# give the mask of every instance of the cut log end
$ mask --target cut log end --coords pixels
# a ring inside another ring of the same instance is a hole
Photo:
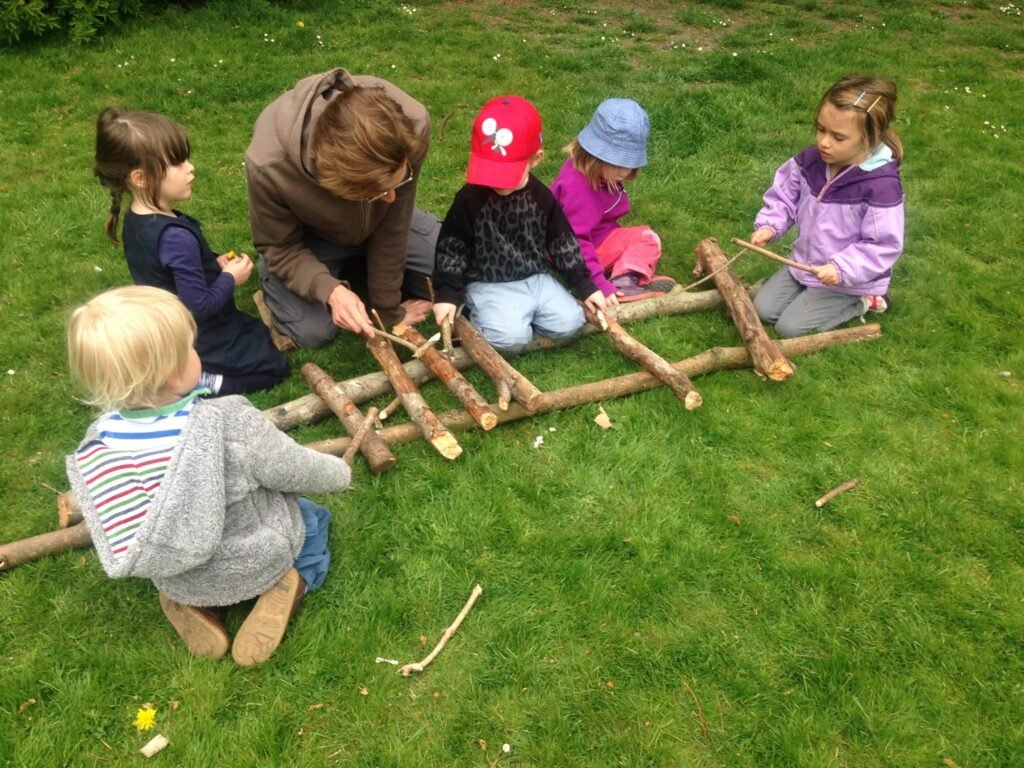
[[[385,473],[395,467],[397,463],[397,458],[392,454],[391,456],[382,458],[379,460],[369,463],[369,466],[371,473],[377,475]]]
[[[484,413],[478,420],[478,422],[484,431],[491,431],[498,423],[498,419],[496,415],[492,413]]]
[[[431,445],[445,458],[453,461],[462,455],[462,449],[452,432],[446,430],[437,433],[430,438]]]
[[[793,376],[795,372],[795,367],[787,360],[783,359],[775,362],[769,369],[767,373],[767,378],[773,381],[783,381]]]
[[[684,404],[686,411],[692,411],[699,407],[703,404],[702,396],[696,390],[690,390],[685,397]]]

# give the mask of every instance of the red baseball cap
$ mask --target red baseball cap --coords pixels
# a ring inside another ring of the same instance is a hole
[[[472,129],[471,150],[466,180],[470,183],[500,189],[512,189],[518,186],[531,159],[542,146],[542,121],[537,109],[528,101],[513,94],[495,98],[486,103],[476,118]]]

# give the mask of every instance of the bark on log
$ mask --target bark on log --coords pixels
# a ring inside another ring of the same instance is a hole
[[[645,371],[563,389],[546,392],[540,403],[541,407],[537,412],[529,412],[517,404],[511,405],[508,411],[497,414],[500,423],[506,423],[549,412],[620,397],[656,388],[663,383],[657,378]],[[882,330],[878,324],[868,324],[784,340],[779,343],[786,354],[796,356],[814,353],[833,346],[880,339]],[[718,370],[752,367],[752,357],[745,347],[721,348],[717,347],[673,364],[674,368],[692,377]],[[386,428],[380,432],[381,438],[391,445],[413,441],[420,435],[413,425],[403,424]],[[476,422],[464,411],[451,411],[438,415],[442,422],[451,429],[464,431],[475,428]],[[324,440],[308,444],[311,449],[340,456],[347,446],[348,440],[341,438]]]
[[[724,303],[717,289],[690,293],[679,289],[664,296],[624,305],[619,308],[617,316],[620,322],[625,324],[655,317],[683,314],[717,308]],[[300,425],[313,423],[330,414],[330,409],[319,395],[310,394],[265,410],[264,415],[279,428],[286,431]],[[358,405],[392,390],[384,372],[375,372],[340,382],[335,386]],[[572,339],[556,340],[538,336],[527,346],[526,351],[564,346],[575,339],[597,331],[589,325],[585,325]],[[421,384],[433,377],[429,370],[420,360],[411,360],[403,366],[414,382]],[[460,348],[455,350],[453,364],[459,371],[471,367],[474,361]]]
[[[426,440],[444,457],[450,460],[458,458],[463,452],[454,435],[443,425],[430,408],[418,390],[415,383],[405,370],[391,345],[385,338],[376,335],[367,341],[367,347],[381,366],[391,383],[397,395],[401,398],[403,406],[415,426]]]
[[[422,352],[420,358],[437,378],[462,404],[483,430],[488,431],[497,425],[498,421],[494,411],[487,402],[455,367],[449,359],[440,350],[429,348]],[[427,342],[426,338],[413,327],[407,326],[401,331],[405,339],[420,347]]]
[[[64,552],[89,546],[93,542],[84,520],[72,526],[9,543],[0,546],[0,572],[45,556]]]
[[[697,245],[696,252],[699,262],[705,273],[715,273],[713,278],[746,347],[750,352],[755,371],[773,381],[782,381],[793,375],[795,369],[776,342],[768,337],[746,289],[731,268],[723,268],[729,261],[714,238],[706,238]]]
[[[502,408],[503,388],[507,386],[511,397],[529,411],[535,410],[543,393],[503,358],[464,316],[460,316],[455,319],[455,327],[463,346],[479,367],[485,371],[499,389],[499,399],[498,406],[500,410],[507,410],[507,401]]]
[[[670,363],[627,333],[615,318],[603,314],[599,317],[585,307],[584,311],[590,324],[601,325],[602,320],[605,327],[605,332],[617,349],[628,358],[638,363],[668,386],[688,411],[696,409],[703,403],[701,396],[685,373],[674,368]]]
[[[357,406],[336,385],[332,378],[314,363],[308,362],[302,366],[301,373],[313,391],[322,398],[344,427],[350,437],[355,435],[363,425],[364,419]],[[381,474],[393,468],[397,464],[397,459],[375,432],[371,429],[363,439],[360,450],[366,459],[372,473]]]

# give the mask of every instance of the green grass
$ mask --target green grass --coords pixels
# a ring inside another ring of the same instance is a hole
[[[189,128],[198,178],[188,211],[200,219],[214,248],[251,250],[241,160],[259,110],[300,78],[336,65],[389,78],[429,107],[436,133],[420,186],[420,206],[442,215],[463,178],[468,131],[478,105],[501,92],[521,92],[542,110],[549,155],[538,174],[549,182],[569,141],[606,96],[631,95],[652,115],[651,163],[633,189],[635,221],[653,225],[665,242],[664,270],[685,281],[698,240],[746,235],[776,166],[811,142],[811,110],[825,87],[849,70],[887,74],[900,84],[899,131],[906,147],[907,249],[892,282],[896,308],[882,318],[883,340],[796,359],[798,374],[785,384],[762,383],[748,370],[717,372],[696,381],[706,404],[687,414],[666,389],[605,403],[616,428],[600,432],[591,406],[459,436],[466,453],[448,464],[421,442],[398,446],[399,467],[379,478],[357,463],[352,492],[318,499],[334,510],[332,574],[297,617],[274,659],[256,670],[191,658],[163,618],[149,582],[108,580],[90,550],[44,559],[0,575],[0,766],[131,765],[148,737],[131,726],[137,708],[150,701],[171,744],[157,759],[162,765],[453,766],[576,766],[1012,766],[1024,764],[1024,484],[1020,242],[1024,155],[1019,147],[1023,20],[999,3],[656,2],[296,3],[250,1],[169,8],[80,48],[48,40],[5,51],[0,61],[0,335],[0,540],[20,539],[55,527],[54,489],[66,488],[62,461],[92,419],[67,375],[62,333],[69,310],[98,291],[129,281],[122,255],[101,232],[109,201],[91,174],[95,117],[108,102],[164,111]],[[527,355],[515,364],[543,389],[567,386],[633,371],[601,338],[589,338],[569,348]],[[724,310],[639,323],[634,333],[671,360],[740,341]],[[460,631],[426,674],[404,680],[375,656],[414,660],[433,644],[478,581],[486,591]],[[348,337],[327,350],[293,352],[294,365],[313,359],[339,380],[376,370],[371,357]],[[268,408],[307,393],[298,375],[253,402]],[[813,499],[852,476],[861,486],[817,511]],[[772,274],[773,265],[744,257],[735,269],[749,283]],[[338,434],[330,421],[296,430],[300,442]],[[423,390],[440,411],[453,401],[433,383]],[[436,129],[450,111],[443,142]],[[252,311],[250,284],[240,302]]]

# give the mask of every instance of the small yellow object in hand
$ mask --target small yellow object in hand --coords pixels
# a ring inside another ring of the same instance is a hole
[[[145,731],[151,729],[155,723],[156,709],[147,705],[137,711],[134,724],[138,731]]]
[[[229,261],[235,258],[236,258],[237,254],[232,250],[231,250],[224,254],[225,259]]]

